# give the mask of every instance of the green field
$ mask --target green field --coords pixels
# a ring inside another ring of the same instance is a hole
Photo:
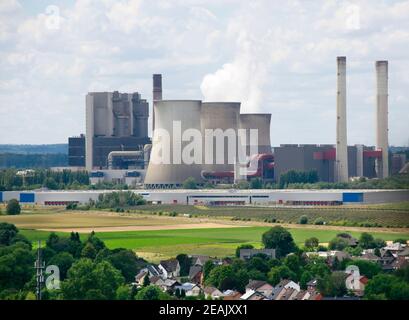
[[[236,247],[241,244],[249,243],[259,247],[261,246],[261,235],[270,227],[244,227],[240,228],[202,229],[142,231],[102,232],[97,234],[106,244],[110,249],[120,247],[134,250],[140,255],[155,261],[166,257],[175,256],[180,253],[197,254],[204,254],[214,256],[226,256],[233,255]],[[319,230],[304,228],[306,229],[290,229],[295,240],[298,244],[302,244],[309,237],[315,236],[323,243],[328,242],[339,232],[334,230]],[[21,230],[22,234],[29,238],[31,241],[44,240],[48,237],[49,232],[32,230]],[[378,237],[387,240],[393,240],[399,238],[404,238],[409,239],[409,233],[379,233],[373,232],[374,237]],[[351,232],[352,236],[359,237],[360,232]],[[63,236],[69,235],[65,233],[57,233]],[[87,235],[80,235],[84,238]]]
[[[195,216],[222,217],[257,220],[261,221],[274,219],[279,222],[284,223],[298,223],[300,216],[306,215],[312,224],[316,218],[322,217],[328,225],[351,226],[371,226],[386,227],[409,228],[409,202],[400,202],[402,203],[390,204],[329,207],[308,207],[300,208],[278,207],[249,207],[245,206],[229,207],[213,207],[197,206],[175,205],[151,205],[141,206],[137,208],[137,212],[143,213],[174,212],[181,214],[190,214]]]

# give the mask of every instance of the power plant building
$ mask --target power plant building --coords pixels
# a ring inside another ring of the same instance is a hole
[[[337,57],[336,90],[336,140],[334,144],[319,145],[311,144],[283,144],[272,149],[270,137],[271,114],[240,114],[241,102],[203,102],[199,100],[163,100],[162,91],[162,74],[153,74],[152,111],[152,122],[153,134],[152,143],[148,135],[149,106],[139,93],[101,92],[89,92],[86,97],[86,136],[69,138],[69,166],[84,167],[99,181],[102,170],[126,170],[124,178],[138,177],[137,182],[150,189],[156,189],[180,187],[187,178],[194,178],[197,183],[232,183],[245,179],[261,178],[265,182],[279,182],[281,175],[291,170],[302,171],[316,171],[320,182],[346,182],[353,177],[384,178],[389,175],[388,116],[388,61],[376,61],[376,142],[374,147],[361,145],[347,146],[347,69],[346,57]],[[198,147],[203,153],[189,163],[183,157],[184,149]],[[390,160],[394,167],[393,173],[399,171],[406,160],[396,157]],[[242,141],[240,135],[245,131],[245,162],[238,156]],[[194,131],[198,138],[191,140],[183,136],[186,130]],[[257,143],[251,141],[251,131],[257,129]],[[168,143],[169,149],[163,149],[164,139],[169,139]],[[168,132],[169,138],[162,136],[162,132]],[[116,173],[110,172],[111,177],[116,177]],[[245,174],[238,173],[244,168]]]
[[[334,145],[312,145],[306,144],[302,145],[292,144],[284,144],[279,147],[274,147],[274,173],[275,179],[278,183],[281,175],[291,170],[302,171],[316,171],[320,181],[327,182],[337,182],[336,167],[336,149]],[[348,177],[363,177],[372,178],[376,177],[375,166],[375,160],[381,158],[381,153],[372,147],[357,145],[357,146],[347,146],[348,168]]]
[[[86,113],[85,164],[87,170],[100,169],[108,168],[108,157],[111,151],[134,151],[143,150],[144,145],[151,143],[148,137],[148,119],[149,115],[148,102],[142,98],[139,93],[128,94],[116,92],[96,92],[88,93],[86,97]]]
[[[255,129],[259,130],[256,154],[251,154],[246,152],[247,160],[254,159],[253,166],[249,165],[251,175],[244,177],[259,177],[272,180],[273,176],[273,169],[270,140],[270,114],[253,114],[246,116],[240,114],[240,103],[234,102],[203,102],[199,100],[156,100],[154,103],[155,127],[149,165],[147,170],[144,184],[146,188],[154,189],[180,187],[187,178],[194,178],[197,183],[202,184],[206,182],[217,183],[233,183],[235,175],[235,166],[238,159],[238,147],[242,142],[239,138],[238,129]],[[196,143],[202,151],[201,157],[193,163],[187,163],[181,157],[182,151],[194,142],[183,140],[174,145],[173,137],[181,136],[188,129],[193,130],[199,134]],[[168,157],[163,159],[164,154],[162,148],[163,137],[159,135],[162,130],[169,132],[172,139]],[[180,123],[180,127],[174,128],[174,122]],[[262,174],[270,169],[271,175]],[[251,150],[247,144],[244,149]],[[260,153],[261,148],[267,155]],[[264,170],[260,170],[264,163]],[[248,138],[245,143],[250,143]]]

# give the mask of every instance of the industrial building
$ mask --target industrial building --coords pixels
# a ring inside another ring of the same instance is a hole
[[[274,170],[275,180],[278,182],[282,174],[290,170],[303,171],[310,171],[315,170],[318,174],[319,180],[326,182],[337,182],[336,169],[336,147],[333,145],[312,145],[306,144],[302,145],[292,144],[284,144],[274,148]],[[376,159],[381,158],[382,153],[374,148],[361,145],[347,146],[348,177],[363,177],[372,178],[376,177],[375,165]]]
[[[389,174],[388,117],[388,61],[379,61],[375,62],[376,86],[376,147],[370,147],[362,145],[347,146],[347,94],[346,90],[347,76],[347,64],[346,57],[337,57],[336,131],[336,141],[335,146],[331,145],[283,145],[274,148],[274,172],[275,180],[279,181],[281,174],[290,170],[307,171],[316,170],[320,181],[331,182],[347,182],[351,177],[386,178]]]
[[[180,189],[176,190],[138,190],[132,191],[140,195],[149,203],[158,204],[214,205],[267,205],[300,206],[329,206],[347,204],[364,204],[405,201],[409,198],[409,190],[183,190]],[[10,191],[0,192],[0,202],[5,202],[13,199],[17,199],[23,204],[34,204],[55,206],[59,205],[63,206],[72,203],[86,204],[91,200],[97,201],[100,194],[112,192],[112,190],[93,190],[91,191]]]
[[[86,170],[91,171],[95,168],[97,169],[108,168],[108,157],[111,151],[143,151],[144,145],[149,144],[150,140],[148,137],[148,119],[149,115],[148,102],[142,98],[139,93],[128,94],[116,92],[96,92],[88,93],[86,97]],[[126,162],[128,167],[132,167],[128,158]]]
[[[200,184],[209,183],[232,183],[259,177],[265,182],[272,181],[279,182],[281,175],[291,170],[304,171],[316,170],[320,181],[329,182],[345,182],[354,177],[385,178],[390,172],[397,173],[407,160],[402,157],[391,157],[388,152],[388,61],[379,61],[375,62],[376,88],[376,119],[375,146],[354,145],[347,146],[347,57],[337,57],[336,90],[336,142],[332,145],[305,145],[283,144],[272,150],[270,139],[271,114],[240,114],[240,102],[203,102],[199,100],[163,100],[162,89],[162,74],[153,74],[153,108],[152,115],[153,143],[148,137],[148,103],[139,93],[99,92],[89,93],[86,98],[86,136],[69,138],[69,165],[73,167],[85,166],[90,173],[92,183],[106,181],[119,182],[132,181],[132,185],[142,184],[148,189],[155,189],[180,187],[186,179],[192,177]],[[190,163],[179,162],[178,152],[191,144],[191,141],[181,141],[179,145],[172,145],[167,155],[170,163],[162,163],[161,137],[154,133],[163,130],[169,133],[171,139],[188,129],[192,129],[201,134],[201,142],[203,152],[201,161]],[[239,133],[242,129],[246,130],[245,161],[237,157],[240,140]],[[257,146],[251,143],[249,136],[252,129],[258,129]],[[230,158],[229,145],[234,145],[236,158]],[[218,139],[222,139],[223,150],[219,150],[217,146]],[[226,132],[233,132],[236,137],[232,142]],[[215,135],[208,140],[208,130],[214,130]],[[180,122],[180,128],[173,128],[174,122]],[[389,169],[389,161],[394,168]],[[247,169],[243,175],[241,168]],[[214,152],[207,152],[208,148]]]
[[[76,137],[69,137],[68,142],[68,163],[69,167],[85,167],[85,135],[81,134],[80,136]]]
[[[154,100],[155,128],[151,153],[144,184],[146,188],[151,189],[172,188],[181,186],[187,178],[192,177],[200,184],[207,182],[216,183],[233,183],[237,178],[235,166],[237,161],[238,146],[243,141],[239,139],[239,129],[246,129],[247,134],[250,129],[258,129],[258,145],[253,146],[257,153],[246,152],[248,159],[245,165],[248,166],[248,174],[245,178],[261,177],[273,180],[273,170],[270,140],[270,114],[252,114],[246,115],[240,114],[240,103],[234,102],[203,102],[199,100]],[[172,143],[169,151],[169,163],[161,163],[162,140],[161,136],[155,136],[156,132],[164,131],[170,133],[171,138],[177,134],[173,126],[174,122],[180,122],[181,126],[177,131],[195,130],[200,136],[203,153],[199,163],[185,163],[175,159],[175,155],[189,145],[191,141],[181,141],[177,151]],[[246,139],[245,151],[252,151],[250,139]],[[229,149],[232,145],[234,150],[232,159]],[[212,130],[212,136],[208,135],[208,130]],[[222,146],[223,150],[219,150],[217,146]],[[209,150],[213,152],[205,152]]]
[[[87,94],[86,99],[86,134],[79,137],[69,137],[69,166],[85,166],[88,171],[96,169],[108,169],[110,164],[108,160],[111,152],[116,151],[130,152],[123,155],[122,163],[116,162],[116,165],[122,169],[144,168],[144,160],[139,158],[140,153],[131,153],[135,151],[143,151],[145,145],[151,143],[148,134],[148,127],[149,109],[148,102],[142,98],[139,93],[128,94],[116,92],[92,92]]]

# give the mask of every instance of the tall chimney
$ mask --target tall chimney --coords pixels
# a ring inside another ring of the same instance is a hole
[[[382,160],[377,159],[377,174],[379,178],[384,178],[388,177],[389,173],[388,156],[388,124],[388,61],[376,61],[376,75],[377,95],[376,124],[376,145],[377,149],[382,151]]]
[[[154,131],[155,127],[155,101],[163,100],[162,99],[162,75],[160,74],[153,74],[153,94],[152,115],[152,132]]]
[[[346,57],[337,57],[337,111],[336,134],[336,149],[335,178],[336,182],[348,182],[348,165],[347,142],[346,102]]]

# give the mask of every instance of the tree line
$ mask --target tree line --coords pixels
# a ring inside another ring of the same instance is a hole
[[[79,189],[90,184],[88,173],[87,171],[74,171],[68,170],[58,171],[54,171],[47,169],[41,169],[21,171],[14,169],[4,169],[0,171],[0,191],[13,190],[29,190],[44,187],[52,190],[69,189]]]
[[[249,280],[263,280],[274,286],[285,278],[300,283],[301,288],[306,289],[309,280],[318,279],[317,289],[325,296],[340,297],[348,294],[345,282],[345,267],[354,263],[369,280],[366,287],[364,299],[377,299],[409,300],[409,267],[387,273],[383,272],[379,265],[370,261],[346,259],[329,264],[322,258],[305,256],[305,250],[321,250],[318,239],[307,239],[304,249],[297,246],[289,231],[277,225],[262,235],[262,242],[265,248],[276,248],[276,258],[272,259],[262,254],[256,255],[246,261],[238,258],[241,248],[252,248],[251,244],[243,245],[237,248],[235,257],[228,257],[223,259],[229,263],[218,265],[209,260],[203,266],[205,286],[214,286],[221,290],[233,289],[243,293]],[[182,299],[204,299],[203,294],[196,298],[185,297],[182,292],[162,292],[160,288],[150,284],[149,279],[145,280],[141,289],[132,285],[135,275],[147,265],[147,261],[135,255],[134,251],[121,248],[109,249],[101,239],[93,232],[88,235],[81,236],[73,231],[67,238],[51,232],[41,252],[46,265],[57,265],[60,270],[60,289],[54,290],[43,289],[43,298],[51,300],[57,299],[104,300],[159,300]],[[31,242],[24,237],[14,225],[0,222],[0,299],[34,299],[36,280],[33,265],[37,251],[32,248]],[[186,275],[190,264],[189,256],[180,253],[177,257],[182,269],[182,274]],[[361,239],[364,247],[371,247],[377,242],[366,234],[362,234]],[[346,234],[339,234],[336,238],[346,238]]]

